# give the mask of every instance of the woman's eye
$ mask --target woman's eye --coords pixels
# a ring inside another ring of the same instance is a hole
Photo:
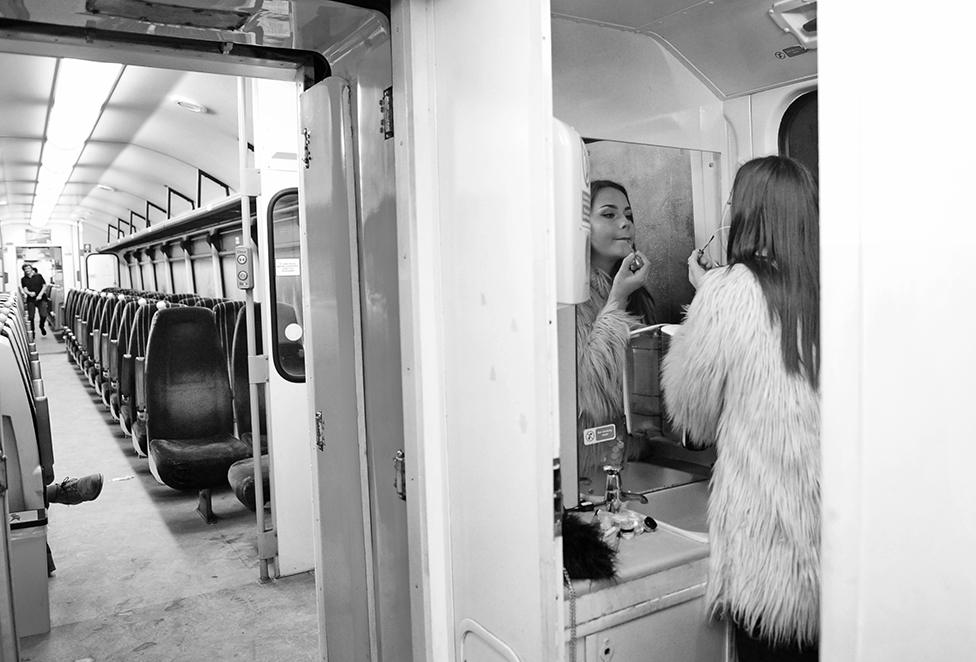
[[[612,212],[605,212],[601,214],[601,216],[608,220],[613,220],[615,216],[616,215]]]

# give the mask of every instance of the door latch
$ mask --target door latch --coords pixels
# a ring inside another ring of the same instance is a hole
[[[405,471],[405,455],[403,449],[399,449],[395,452],[393,461],[394,471],[394,487],[397,494],[401,500],[406,500]]]
[[[304,146],[303,147],[303,164],[305,169],[309,169],[312,158],[310,152],[310,133],[307,128],[303,128],[302,130]]]
[[[381,115],[380,130],[386,140],[394,137],[393,118],[393,90],[392,86],[384,90],[379,103]]]
[[[561,472],[561,464],[559,458],[553,458],[553,482],[554,536],[559,538],[562,534],[563,498]]]
[[[315,411],[315,436],[317,449],[321,452],[325,452],[325,423],[322,411]]]

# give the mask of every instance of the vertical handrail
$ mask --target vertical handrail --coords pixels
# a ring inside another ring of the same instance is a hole
[[[256,525],[260,552],[263,548],[262,541],[266,533],[266,527],[264,513],[265,495],[261,465],[261,435],[258,384],[250,378],[251,357],[257,356],[256,337],[257,330],[254,307],[254,289],[244,289],[245,297],[245,313],[248,357],[249,391],[255,495]],[[242,242],[249,246],[251,255],[256,255],[251,229],[250,189],[251,173],[254,163],[253,153],[247,149],[247,137],[250,132],[252,119],[250,103],[247,93],[247,79],[238,77],[238,145],[240,177],[242,228]],[[263,583],[269,580],[268,560],[260,553],[260,579]],[[253,269],[254,260],[252,256],[252,268],[256,280],[257,269]]]

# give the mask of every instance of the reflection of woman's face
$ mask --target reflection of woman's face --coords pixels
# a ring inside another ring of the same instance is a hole
[[[605,186],[597,192],[593,201],[590,215],[591,231],[591,260],[594,265],[608,272],[618,262],[631,253],[634,236],[633,217],[629,201],[621,191]]]

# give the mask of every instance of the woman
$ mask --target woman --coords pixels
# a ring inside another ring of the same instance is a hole
[[[707,599],[711,614],[728,616],[735,625],[739,660],[816,660],[819,630],[820,538],[819,290],[818,197],[816,182],[807,170],[795,160],[774,156],[749,161],[740,168],[733,183],[727,267],[708,270],[664,361],[663,378],[666,405],[675,426],[686,431],[693,446],[717,445],[708,510],[711,551]]]
[[[631,328],[640,324],[654,323],[653,301],[644,286],[649,269],[647,257],[635,250],[633,216],[627,191],[618,183],[606,180],[598,180],[591,183],[591,208],[590,299],[576,307],[578,437],[587,428],[613,423],[618,424],[618,437],[623,431],[622,367]],[[579,444],[579,473],[583,475],[599,465],[607,444],[588,446]]]

